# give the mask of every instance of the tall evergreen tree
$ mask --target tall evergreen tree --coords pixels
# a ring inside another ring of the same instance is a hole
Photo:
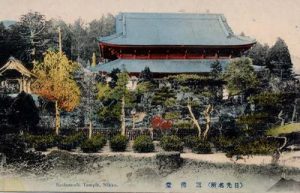
[[[221,75],[222,71],[222,67],[219,61],[217,60],[211,64],[211,75],[215,78],[217,78]]]
[[[283,79],[288,79],[292,78],[292,71],[293,65],[291,59],[290,53],[288,47],[283,39],[279,38],[278,38],[275,44],[270,49],[267,56],[266,62],[267,66],[273,74]]]
[[[266,60],[269,48],[269,46],[267,44],[263,45],[262,44],[258,42],[248,51],[247,50],[246,56],[247,56],[252,59],[253,65],[261,66],[265,66],[266,64]]]
[[[140,80],[143,81],[147,81],[152,82],[153,80],[153,75],[149,67],[147,65],[144,69],[144,70],[141,71],[140,76]]]
[[[39,111],[35,104],[34,100],[33,100],[32,96],[24,92],[22,92],[16,97],[12,103],[10,108],[9,115],[8,123],[22,130],[32,130],[38,123],[40,118],[39,117]]]

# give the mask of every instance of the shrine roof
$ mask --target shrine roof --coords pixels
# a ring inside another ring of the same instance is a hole
[[[21,61],[14,58],[15,57],[10,57],[5,65],[0,68],[0,75],[4,74],[7,71],[14,71],[14,70],[28,77],[35,77],[35,75],[28,70],[22,63]]]
[[[250,45],[255,43],[256,41],[249,37],[235,35],[229,26],[223,14],[204,14],[182,13],[120,13],[116,18],[116,33],[110,36],[104,37],[100,37],[99,41],[105,44],[136,46],[142,45],[157,46],[165,45],[192,46],[229,46]]]
[[[90,67],[91,72],[101,72],[110,73],[114,69],[118,68],[121,70],[125,70],[130,73],[139,73],[147,67],[150,67],[151,72],[156,73],[206,73],[211,72],[211,64],[217,60],[211,59],[189,59],[191,60],[184,59],[164,60],[152,59],[154,60],[132,59],[118,59],[103,64],[99,64],[94,67]],[[217,61],[219,61],[223,69],[224,70],[231,60],[229,59],[221,59]]]

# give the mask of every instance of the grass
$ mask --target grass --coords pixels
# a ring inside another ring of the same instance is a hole
[[[267,135],[272,136],[277,136],[281,134],[285,134],[295,132],[300,132],[300,123],[291,123],[286,125],[273,128],[268,131],[267,130]]]

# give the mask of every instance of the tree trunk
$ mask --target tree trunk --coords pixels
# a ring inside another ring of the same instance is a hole
[[[121,105],[121,133],[124,137],[126,135],[125,126],[125,97],[123,94]]]
[[[60,122],[60,110],[58,106],[58,102],[56,100],[55,103],[55,112],[56,110],[55,115],[55,130],[57,136],[59,134]]]
[[[189,104],[188,103],[187,107],[189,111],[190,115],[192,118],[193,123],[195,124],[198,130],[198,136],[200,139],[201,135],[201,128],[199,124],[192,111],[191,105]]]
[[[204,113],[206,121],[206,128],[203,135],[203,137],[204,141],[207,137],[208,133],[210,129],[211,123],[211,113],[213,110],[213,109],[212,105],[209,105],[205,111]]]
[[[291,122],[294,123],[295,122],[296,114],[296,104],[294,104],[293,107],[293,112]]]
[[[279,116],[277,116],[280,121],[281,119],[281,125],[282,127],[285,123],[285,119],[281,116],[283,116],[283,111],[281,110],[278,115]]]
[[[92,131],[93,129],[92,125],[92,121],[90,119],[89,124],[89,139],[93,138],[92,137]]]

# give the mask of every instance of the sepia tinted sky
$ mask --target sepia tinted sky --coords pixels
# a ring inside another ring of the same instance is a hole
[[[0,20],[4,20],[8,19],[17,20],[21,15],[26,13],[31,10],[40,12],[46,15],[47,19],[54,18],[61,18],[67,22],[71,22],[80,17],[85,21],[89,21],[100,18],[102,14],[110,13],[115,14],[119,12],[187,12],[204,13],[208,12],[213,13],[223,13],[226,17],[230,26],[237,35],[243,32],[247,35],[252,37],[263,43],[267,43],[272,46],[278,37],[282,37],[287,43],[293,56],[298,56],[295,60],[296,68],[300,70],[300,55],[300,0],[0,0]]]

